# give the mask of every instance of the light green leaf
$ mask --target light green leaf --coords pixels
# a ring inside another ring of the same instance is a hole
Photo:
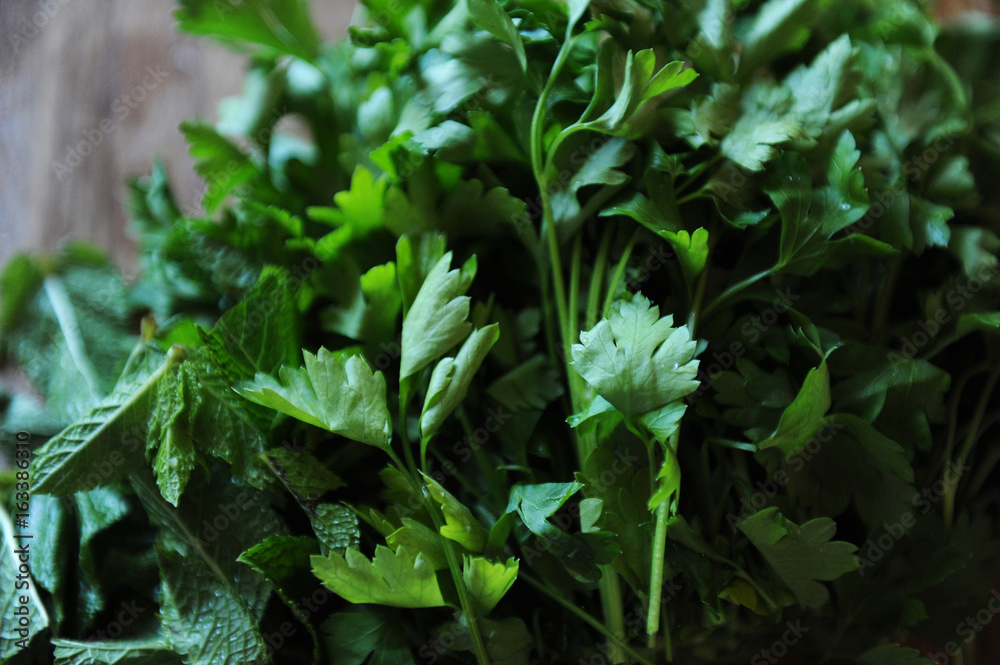
[[[648,506],[651,511],[655,511],[660,504],[671,501],[671,498],[679,492],[681,483],[681,471],[677,455],[673,449],[666,447],[666,457],[656,477],[657,483],[655,493],[650,498]]]
[[[499,4],[496,0],[468,0],[469,11],[474,23],[511,47],[515,52],[522,71],[527,70],[527,63],[524,45],[516,27],[508,14]]]
[[[817,518],[799,526],[784,518],[776,507],[770,507],[740,521],[737,526],[750,540],[778,575],[788,586],[802,605],[814,609],[822,607],[829,599],[829,592],[820,582],[834,580],[846,573],[857,570],[854,554],[857,549],[852,543],[831,540],[836,530],[836,523],[828,518]]]
[[[311,557],[313,572],[327,588],[352,603],[371,603],[396,607],[420,608],[425,607],[439,607],[447,604],[443,599],[434,570],[429,559],[422,553],[411,554],[406,548],[401,546],[394,552],[387,547],[379,545],[376,550],[372,561],[356,550],[348,549],[344,558],[332,552],[328,557],[316,556]]]
[[[660,408],[694,391],[699,385],[696,379],[698,361],[693,359],[696,346],[687,327],[672,328],[673,316],[660,318],[656,307],[638,293],[631,300],[618,302],[612,314],[589,331],[581,333],[581,343],[573,345],[571,366],[603,397],[626,416],[640,416]]]
[[[815,0],[767,0],[759,10],[755,18],[741,37],[743,48],[739,70],[741,78],[750,78],[758,68],[776,56],[803,44],[818,4]]]
[[[433,499],[441,506],[446,522],[440,529],[441,536],[453,540],[472,552],[481,553],[485,547],[487,540],[487,532],[474,517],[468,507],[460,502],[433,479],[425,474],[422,474],[428,491]]]
[[[253,382],[236,389],[240,394],[251,401],[274,409],[307,423],[354,440],[384,449],[388,448],[391,437],[391,424],[387,406],[385,380],[381,372],[373,372],[361,356],[346,357],[321,348],[316,356],[304,350],[304,368],[281,367],[278,381],[265,374],[258,374]]]
[[[417,551],[422,553],[430,562],[434,570],[442,570],[447,568],[448,564],[441,537],[437,532],[420,522],[408,517],[403,517],[401,521],[402,526],[386,536],[386,542],[394,550],[404,546],[408,551]]]
[[[709,232],[703,228],[698,228],[693,233],[683,230],[676,232],[667,231],[662,234],[671,244],[677,254],[684,276],[689,288],[693,288],[698,277],[704,268],[708,257],[708,250]]]
[[[471,301],[465,294],[475,273],[475,258],[470,259],[461,270],[448,270],[453,256],[449,251],[439,260],[427,276],[404,318],[402,334],[402,353],[400,375],[401,380],[411,376],[458,344],[471,332],[472,326],[467,320]]]
[[[472,332],[466,339],[455,358],[445,358],[439,361],[432,372],[424,403],[420,420],[421,436],[423,443],[432,437],[451,413],[465,398],[470,384],[476,372],[499,337],[499,324],[492,324]]]
[[[445,236],[439,233],[430,232],[415,236],[402,235],[396,243],[396,264],[400,291],[403,297],[403,306],[404,316],[408,312],[427,277],[445,254],[446,244]]]
[[[824,417],[831,404],[829,377],[829,372],[825,359],[818,367],[809,371],[796,398],[783,412],[776,430],[766,439],[757,444],[758,449],[779,448],[787,459],[797,454],[814,438],[824,424]]]
[[[682,417],[686,411],[687,404],[682,401],[676,400],[661,408],[647,413],[640,417],[639,422],[644,428],[652,434],[654,438],[661,442],[666,442],[676,430]]]
[[[483,615],[489,614],[510,588],[516,579],[518,572],[518,563],[515,559],[511,558],[504,563],[493,563],[482,557],[474,557],[464,556],[463,561],[463,567],[462,576],[477,613]]]
[[[309,7],[307,0],[241,0],[237,2],[219,2],[212,0],[182,0],[174,15],[183,30],[192,34],[210,36],[226,44],[243,47],[250,43],[309,60],[318,55],[320,44],[320,37],[310,18]]]

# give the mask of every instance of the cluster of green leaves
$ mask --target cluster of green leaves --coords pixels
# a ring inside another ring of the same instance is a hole
[[[4,586],[0,661],[87,664],[393,663],[746,662],[786,637],[791,624],[808,628],[789,650],[808,662],[927,663],[905,640],[957,653],[969,635],[960,622],[984,607],[995,578],[1000,350],[1000,197],[991,184],[1000,174],[1000,24],[986,19],[942,27],[918,0],[366,0],[348,41],[324,46],[302,0],[180,0],[179,27],[251,55],[244,93],[220,105],[220,121],[181,124],[206,189],[195,205],[176,200],[161,165],[129,187],[142,273],[129,283],[95,249],[71,244],[54,257],[17,256],[0,274],[0,348],[7,367],[0,416],[2,435],[31,434],[32,632],[23,652],[6,612],[22,601]],[[0,573],[11,581],[17,476],[4,471]]]

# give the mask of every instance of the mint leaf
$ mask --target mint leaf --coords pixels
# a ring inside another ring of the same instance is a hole
[[[183,662],[179,656],[171,650],[161,637],[136,640],[92,641],[82,641],[57,638],[53,639],[55,661],[57,665],[178,665]]]
[[[260,175],[260,170],[247,154],[222,135],[210,125],[201,121],[186,121],[181,123],[180,127],[189,145],[189,151],[195,162],[195,168],[208,184],[201,199],[206,212],[213,213],[232,191]]]
[[[21,549],[26,539],[17,539],[14,527],[4,506],[0,506],[0,528],[3,548],[0,552],[0,573],[7,575],[8,582],[0,593],[0,609],[7,618],[0,625],[0,659],[7,660],[26,647],[41,632],[49,625],[49,617],[32,581],[23,578],[18,582]],[[18,621],[12,618],[24,611],[28,612],[29,625],[22,634]],[[29,602],[23,603],[21,598],[27,598]],[[18,589],[26,582],[27,586]]]
[[[123,478],[143,462],[138,450],[146,433],[148,414],[155,398],[160,378],[184,357],[183,350],[176,348],[164,357],[152,350],[143,348],[137,351],[138,365],[135,373],[123,376],[115,390],[88,414],[50,440],[36,452],[37,458],[34,467],[34,490],[41,493],[63,494],[81,491],[112,483]]]

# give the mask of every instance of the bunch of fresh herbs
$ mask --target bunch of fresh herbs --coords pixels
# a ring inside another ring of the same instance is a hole
[[[425,663],[928,663],[910,644],[966,664],[997,576],[1000,340],[1000,68],[1000,25],[984,18],[944,28],[916,0],[368,0],[346,43],[322,44],[303,0],[180,0],[179,25],[251,55],[244,93],[220,107],[221,121],[181,124],[206,188],[197,207],[176,201],[161,166],[129,188],[142,276],[127,282],[98,250],[71,244],[54,257],[16,257],[0,276],[2,352],[22,378],[3,395],[3,440],[29,437],[31,459],[10,457],[4,476],[1,660],[66,664]],[[31,593],[15,591],[17,534],[30,532]],[[17,606],[30,608],[30,631],[18,635]]]

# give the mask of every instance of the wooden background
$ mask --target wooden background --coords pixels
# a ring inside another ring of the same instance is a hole
[[[69,238],[84,238],[107,248],[127,274],[134,270],[135,256],[127,231],[123,202],[127,178],[148,172],[155,155],[165,160],[179,201],[191,202],[200,190],[178,123],[196,115],[214,121],[219,99],[240,92],[246,59],[204,40],[179,35],[171,15],[176,3],[166,0],[0,0],[0,265],[20,250],[51,250]],[[313,0],[313,16],[324,37],[336,38],[345,34],[356,0]],[[58,166],[77,163],[71,152],[82,144],[88,152],[74,168]]]

